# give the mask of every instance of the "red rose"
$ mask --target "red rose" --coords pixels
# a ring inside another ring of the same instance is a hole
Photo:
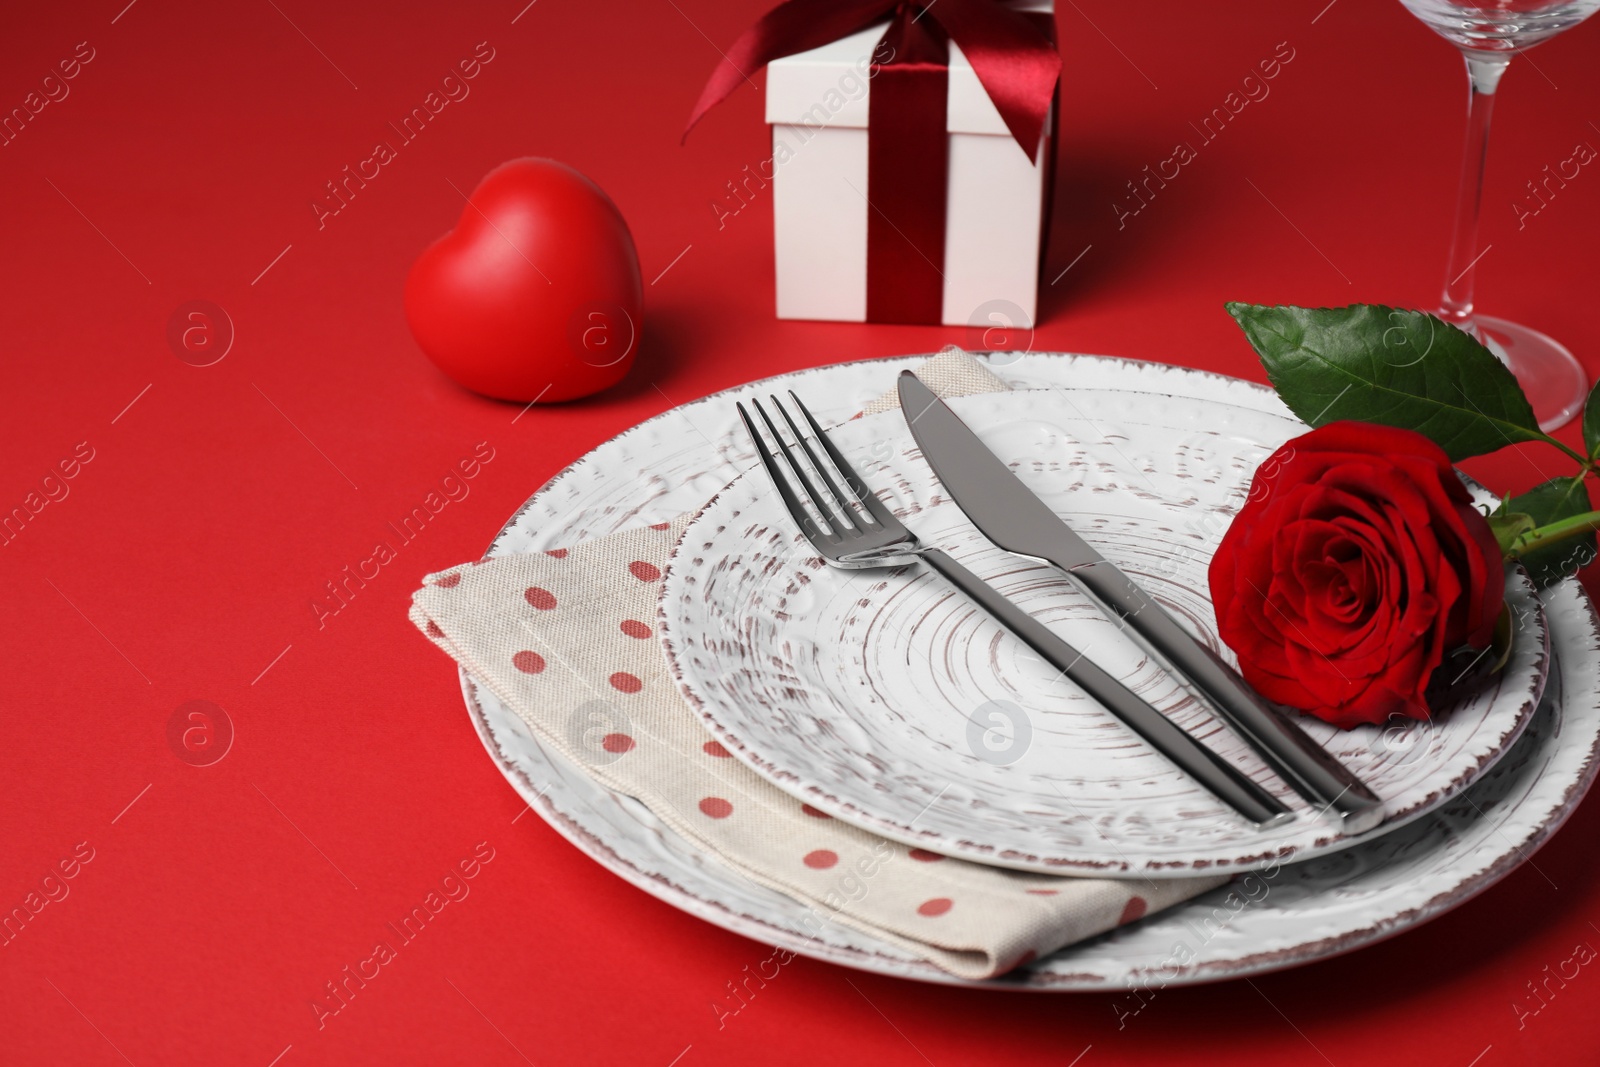
[[[1503,603],[1502,551],[1442,449],[1418,432],[1349,420],[1330,424],[1287,442],[1257,470],[1249,495],[1212,559],[1208,579],[1223,640],[1237,653],[1245,679],[1266,698],[1307,712],[1341,727],[1381,722],[1393,715],[1428,718],[1423,689],[1447,652],[1461,646],[1487,647]]]

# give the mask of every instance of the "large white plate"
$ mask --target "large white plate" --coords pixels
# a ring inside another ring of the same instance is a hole
[[[1493,884],[1527,859],[1563,822],[1593,781],[1600,732],[1600,630],[1582,588],[1570,581],[1543,593],[1554,660],[1544,702],[1515,748],[1481,781],[1428,818],[1376,841],[1315,861],[1282,867],[1265,895],[1224,887],[1109,935],[1064,949],[1000,980],[967,984],[896,947],[837,925],[817,939],[806,933],[804,906],[754,884],[692,848],[628,798],[610,792],[534,740],[521,720],[462,672],[467,709],[491,757],[532,809],[598,864],[653,895],[713,924],[800,954],[870,971],[934,982],[1052,991],[1176,985],[1217,980],[1284,968],[1358,948],[1433,918]],[[875,399],[899,370],[915,367],[927,357],[910,356],[809,370],[742,387],[671,410],[601,445],[551,480],[517,511],[490,547],[490,555],[537,551],[694,511],[755,459],[722,413],[731,402],[789,386],[828,400],[816,406],[824,421],[842,421]],[[1030,353],[991,367],[1016,387],[1114,388],[1213,399],[1286,416],[1271,392],[1244,382],[1196,371],[1096,357]]]
[[[1349,847],[1355,840],[1268,771],[1256,754],[1058,573],[996,549],[971,526],[923,460],[899,411],[848,421],[829,435],[923,544],[945,549],[1296,811],[1295,820],[1266,830],[1251,824],[1145,743],[925,566],[847,572],[828,567],[803,536],[759,468],[732,481],[689,524],[669,565],[660,598],[660,628],[668,663],[688,699],[726,749],[779,787],[829,814],[908,845],[971,860],[1044,873],[1160,877],[1255,869]],[[1206,567],[1264,458],[1305,427],[1291,418],[1209,400],[1118,389],[1015,390],[955,399],[951,406],[1046,504],[1161,602],[1213,650],[1234,659],[1217,637]],[[1463,692],[1428,723],[1411,720],[1344,730],[1303,716],[1304,729],[1384,799],[1389,817],[1366,837],[1387,833],[1439,806],[1490,768],[1519,736],[1537,705],[1549,659],[1543,613],[1524,574],[1507,569],[1507,597],[1517,623],[1509,662],[1488,684]]]

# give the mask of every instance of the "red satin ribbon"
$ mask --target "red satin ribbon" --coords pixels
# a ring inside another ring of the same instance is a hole
[[[940,322],[942,310],[947,174],[947,41],[957,42],[1018,144],[1032,158],[1050,111],[1062,61],[1052,42],[1029,18],[993,0],[932,0],[927,5],[909,0],[785,0],[740,36],[713,73],[691,115],[684,138],[704,114],[770,61],[825,45],[889,17],[890,24],[874,53],[869,108],[867,314],[869,321]],[[886,43],[893,50],[881,65],[876,59]]]

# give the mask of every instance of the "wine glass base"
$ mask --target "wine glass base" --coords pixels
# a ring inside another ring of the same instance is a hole
[[[1582,410],[1588,391],[1587,378],[1580,364],[1567,348],[1544,333],[1493,316],[1473,315],[1472,323],[1481,339],[1514,374],[1531,404],[1542,430],[1551,431],[1567,423]]]

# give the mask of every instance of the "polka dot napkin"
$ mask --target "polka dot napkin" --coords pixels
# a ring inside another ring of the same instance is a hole
[[[635,798],[678,833],[744,875],[810,906],[812,935],[826,938],[828,923],[842,922],[903,946],[956,976],[987,978],[1217,886],[1227,878],[1125,881],[1056,877],[992,868],[893,843],[838,821],[794,799],[728,755],[686,703],[668,672],[653,627],[663,568],[689,517],[670,523],[636,529],[550,551],[491,559],[430,575],[414,596],[410,617],[419,628],[524,719],[537,736],[611,789]],[[957,395],[1003,389],[1005,384],[963,353],[937,356],[918,372],[939,393]],[[891,410],[892,394],[867,410]]]

